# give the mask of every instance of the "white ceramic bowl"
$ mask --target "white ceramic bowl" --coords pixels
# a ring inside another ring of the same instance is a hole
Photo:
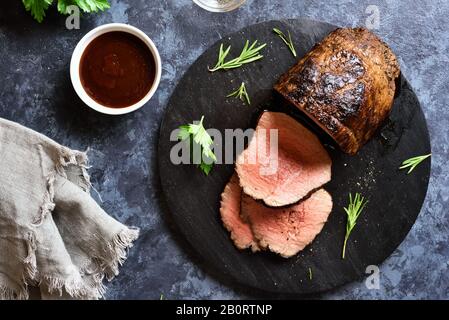
[[[102,113],[112,115],[119,115],[132,112],[140,108],[151,99],[157,88],[160,82],[161,74],[161,61],[159,53],[153,41],[142,31],[130,25],[118,23],[112,23],[100,26],[90,31],[79,41],[72,55],[70,67],[70,75],[73,86],[76,92],[82,101],[91,108]],[[130,106],[122,108],[115,108],[107,107],[98,103],[88,95],[81,83],[79,72],[80,65],[80,61],[86,47],[90,44],[92,40],[105,33],[111,32],[112,31],[118,31],[127,32],[136,36],[146,44],[150,50],[155,60],[155,77],[151,88],[147,94],[138,102]]]

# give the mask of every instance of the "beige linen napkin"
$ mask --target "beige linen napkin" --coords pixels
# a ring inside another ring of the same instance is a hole
[[[94,299],[101,298],[104,293],[103,278],[110,280],[118,273],[118,268],[126,258],[127,249],[138,236],[138,229],[126,227],[111,217],[99,207],[89,194],[91,186],[87,170],[87,155],[83,152],[71,150],[40,134],[15,123],[0,118],[0,299],[28,299],[29,293],[28,286],[39,286],[43,298],[73,298]]]

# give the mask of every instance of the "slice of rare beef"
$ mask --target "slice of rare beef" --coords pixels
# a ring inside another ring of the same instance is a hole
[[[221,196],[221,205],[220,210],[221,218],[225,227],[230,233],[231,238],[238,249],[244,249],[251,248],[253,252],[258,251],[259,248],[254,238],[251,230],[248,224],[243,221],[240,215],[240,211],[242,190],[239,184],[237,173],[234,173],[224,190]]]
[[[266,249],[279,254],[283,257],[287,258],[296,254],[310,244],[321,231],[332,209],[332,199],[329,193],[322,188],[314,193],[307,199],[299,203],[288,207],[280,208],[271,208],[264,205],[247,195],[242,194],[241,214],[243,218],[247,220],[251,227],[254,237],[256,238],[261,249]]]
[[[276,207],[289,205],[297,202],[306,196],[312,191],[319,188],[331,179],[331,159],[317,137],[297,121],[284,113],[272,112],[264,112],[260,118],[255,133],[250,142],[247,149],[242,152],[237,159],[236,168],[242,187],[245,193],[258,200],[262,200],[269,206]],[[277,142],[271,134],[277,130]]]

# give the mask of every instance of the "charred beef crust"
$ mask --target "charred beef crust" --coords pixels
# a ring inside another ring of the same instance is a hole
[[[334,31],[315,47],[283,76],[275,86],[275,90],[314,120],[318,124],[334,138],[344,152],[355,154],[372,136],[381,123],[386,119],[392,107],[395,89],[395,80],[399,75],[399,66],[396,58],[391,49],[374,34],[363,28],[342,28]]]

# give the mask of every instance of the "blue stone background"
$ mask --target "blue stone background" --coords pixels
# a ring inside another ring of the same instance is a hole
[[[141,237],[131,251],[119,277],[108,285],[107,299],[158,299],[162,293],[166,299],[230,299],[267,297],[260,292],[242,291],[219,283],[198,267],[182,241],[169,226],[160,188],[157,164],[157,151],[158,130],[167,101],[177,82],[189,66],[205,49],[225,35],[250,24],[271,19],[306,17],[344,26],[363,26],[368,15],[365,11],[368,5],[377,5],[380,10],[380,27],[376,31],[392,48],[399,57],[403,73],[410,82],[419,98],[428,122],[432,145],[432,175],[426,200],[416,224],[399,248],[381,265],[380,290],[367,290],[363,281],[352,283],[314,298],[336,299],[449,299],[449,293],[449,168],[447,164],[449,153],[448,125],[449,119],[449,54],[449,1],[374,0],[352,1],[250,0],[240,9],[230,13],[218,14],[206,12],[188,0],[110,0],[112,7],[108,12],[83,17],[80,30],[65,30],[65,18],[58,15],[53,7],[41,26],[25,12],[20,0],[0,3],[0,117],[19,122],[71,147],[83,150],[90,146],[91,173],[94,186],[101,193],[105,210],[124,223],[141,227]],[[123,22],[137,26],[149,35],[159,48],[163,63],[163,72],[161,84],[153,99],[141,110],[132,114],[118,117],[103,116],[85,107],[73,91],[69,77],[69,64],[72,51],[81,37],[92,28],[108,22]]]

